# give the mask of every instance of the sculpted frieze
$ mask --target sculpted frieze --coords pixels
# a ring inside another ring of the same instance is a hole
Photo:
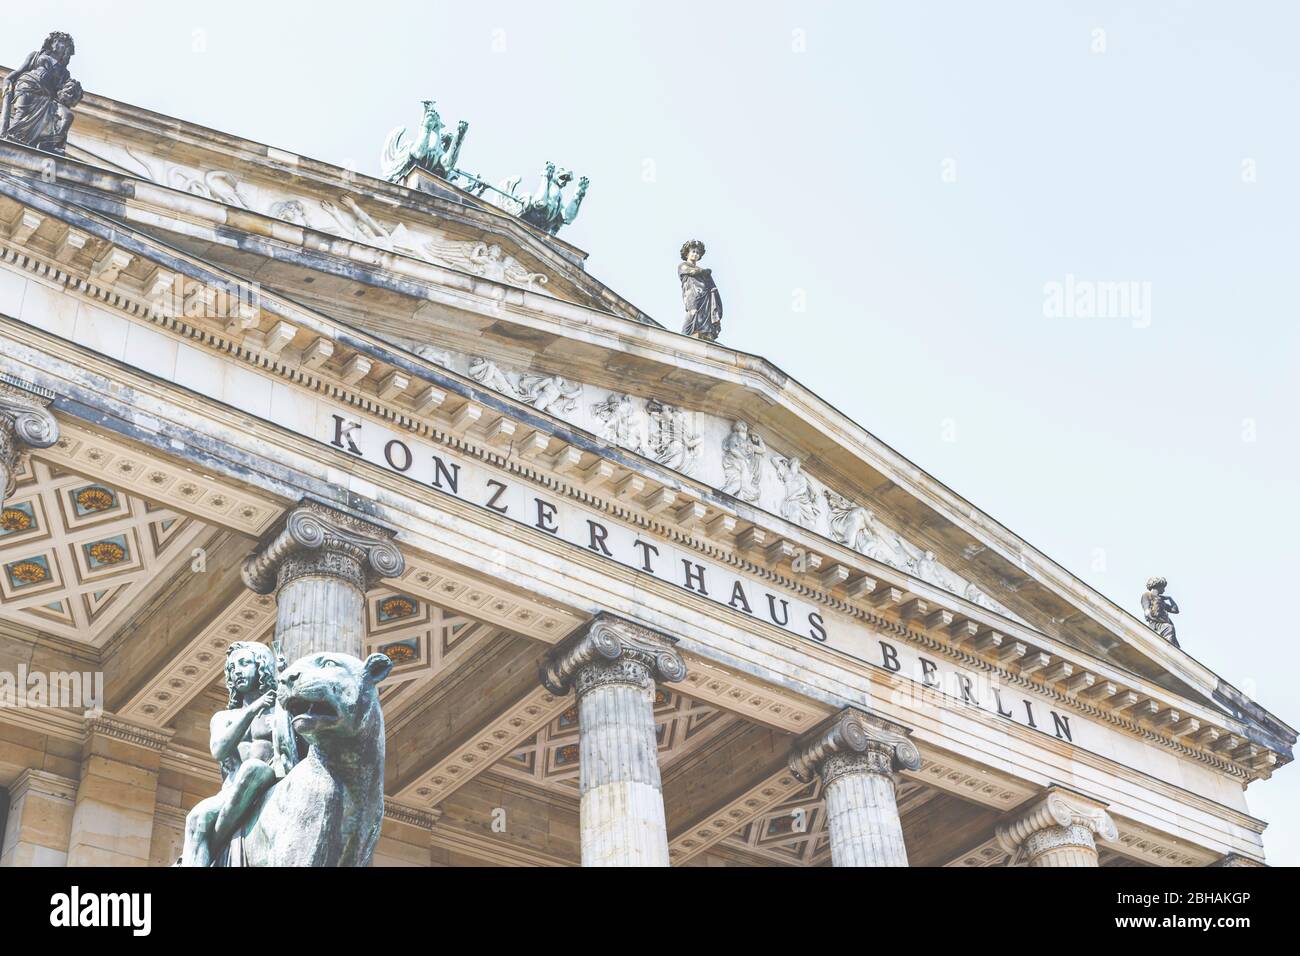
[[[885,524],[872,510],[832,490],[807,472],[801,458],[771,449],[765,437],[745,421],[731,420],[678,407],[656,398],[572,382],[559,376],[517,371],[487,357],[459,355],[426,343],[401,343],[444,368],[466,374],[485,387],[552,414],[619,447],[655,461],[682,474],[696,478],[804,528],[996,612],[1016,617],[969,581],[940,562],[933,551],[914,544]]]
[[[363,243],[506,284],[536,291],[548,282],[548,275],[530,269],[496,243],[451,237],[434,230],[401,222],[385,222],[368,212],[346,191],[325,199],[293,194],[279,187],[240,179],[233,172],[222,169],[204,170],[161,159],[135,149],[96,140],[85,140],[74,143],[134,174],[164,186],[243,209],[277,218],[292,224]]]

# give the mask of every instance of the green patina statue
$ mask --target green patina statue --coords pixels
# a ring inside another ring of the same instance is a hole
[[[393,666],[389,657],[375,653],[364,661],[343,653],[313,653],[287,666],[271,648],[252,642],[236,642],[230,646],[225,667],[229,704],[211,720],[211,751],[222,767],[222,792],[199,802],[188,815],[181,865],[194,867],[287,866],[369,866],[383,818],[384,726],[377,688]]]
[[[523,177],[513,177],[497,188],[475,176],[462,172],[458,173],[470,183],[469,190],[481,196],[488,192],[495,194],[487,197],[490,202],[549,235],[555,236],[561,227],[572,223],[576,218],[589,186],[589,180],[586,176],[579,178],[576,190],[566,202],[563,191],[573,182],[573,171],[558,167],[552,162],[546,162],[538,191],[531,194],[517,192]]]
[[[574,192],[566,199],[565,192],[574,180],[574,172],[546,162],[538,192],[529,194],[517,192],[522,177],[514,177],[497,186],[457,167],[468,124],[462,120],[454,132],[445,128],[432,100],[424,100],[424,117],[418,135],[412,138],[405,127],[398,127],[390,133],[381,156],[382,173],[389,181],[399,182],[414,168],[418,167],[450,183],[461,187],[549,235],[555,236],[562,226],[572,223],[576,218],[589,185],[588,177],[580,177]]]
[[[450,181],[456,176],[456,165],[468,127],[467,121],[460,121],[455,132],[445,128],[432,100],[422,100],[424,112],[418,137],[412,142],[408,140],[406,127],[398,127],[391,132],[385,145],[381,159],[382,173],[391,181],[400,181],[412,167],[416,166],[440,178]]]

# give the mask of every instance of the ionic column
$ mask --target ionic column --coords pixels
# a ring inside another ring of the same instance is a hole
[[[305,499],[287,514],[282,524],[261,549],[246,560],[242,570],[244,583],[260,595],[275,592],[277,601],[276,639],[287,663],[318,652],[339,652],[362,658],[365,629],[364,592],[379,579],[401,574],[406,564],[389,530],[313,500]]]
[[[790,769],[796,778],[807,782],[820,775],[828,819],[833,866],[840,867],[909,866],[896,799],[894,774],[903,769],[917,770],[920,766],[920,755],[904,727],[854,708],[848,708],[799,740],[790,757]]]
[[[0,507],[8,500],[14,489],[18,467],[22,454],[32,448],[51,447],[59,438],[59,424],[47,407],[55,395],[47,390],[6,375],[0,375]]]
[[[1030,867],[1097,867],[1098,861],[1095,837],[1110,841],[1118,840],[1118,831],[1104,804],[1063,788],[1054,787],[1027,811],[1019,815],[1011,822],[999,826],[996,832],[998,841],[1004,850],[1011,854],[1013,863],[1022,860]]]
[[[585,866],[668,866],[668,843],[653,710],[655,681],[675,682],[684,679],[687,670],[671,638],[604,613],[550,654],[541,666],[541,683],[557,696],[576,691],[579,719],[581,865]]]

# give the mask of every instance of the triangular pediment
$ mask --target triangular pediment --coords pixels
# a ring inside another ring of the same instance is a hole
[[[667,332],[584,272],[580,256],[497,210],[367,178],[361,183],[346,171],[194,127],[157,146],[159,117],[97,99],[73,138],[76,149],[51,182],[35,174],[40,162],[21,147],[0,143],[10,161],[29,175],[0,176],[0,218],[9,224],[9,235],[145,302],[165,272],[186,301],[196,286],[260,287],[264,307],[214,318],[214,334],[346,386],[400,398],[405,413],[418,413],[430,387],[527,422],[535,432],[582,436],[568,447],[607,449],[627,471],[640,472],[709,511],[764,530],[765,540],[818,554],[823,574],[856,561],[914,606],[933,594],[987,628],[1039,635],[1282,738],[1290,731],[1227,684],[763,359]],[[21,211],[29,206],[62,226],[37,225],[22,237]],[[70,251],[66,239],[72,231],[89,238]],[[113,249],[129,249],[115,269]]]
[[[366,250],[361,259],[423,265],[481,283],[487,296],[517,290],[587,307],[594,307],[643,323],[651,320],[584,272],[586,253],[557,237],[547,235],[475,195],[445,183],[422,184],[433,177],[416,169],[399,185],[99,98],[87,95],[69,139],[68,157],[107,172],[112,178],[95,183],[101,190],[138,196],[160,189],[192,198],[194,214],[205,201],[222,210],[199,215],[284,246],[278,260],[293,265],[292,246],[323,251],[348,242]],[[187,228],[172,229],[164,217],[152,225],[160,237],[237,269],[241,261],[235,250]],[[259,278],[269,285],[291,282],[273,271]]]

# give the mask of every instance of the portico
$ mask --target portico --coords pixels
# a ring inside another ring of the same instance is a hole
[[[225,705],[224,654],[231,641],[272,641],[287,658],[318,651],[388,654],[395,666],[380,689],[387,729],[386,810],[379,865],[1209,865],[1226,858],[1263,861],[1262,822],[1248,813],[1244,787],[1290,761],[1295,731],[901,458],[767,362],[667,331],[585,273],[581,250],[462,196],[456,202],[189,126],[166,155],[149,151],[157,116],[88,95],[51,179],[35,149],[0,140],[0,483],[7,485],[0,545],[0,670],[103,671],[103,711],[0,709],[0,783],[11,795],[0,865],[44,860],[168,864],[176,859],[186,811],[219,782],[206,739],[208,716]],[[496,240],[534,281],[513,283],[363,232],[328,233],[325,220],[287,216],[285,204],[340,210],[340,190],[374,218],[444,243]],[[806,461],[821,503],[805,514],[781,508],[788,492],[769,463],[755,500],[728,494],[724,441],[739,418],[769,441],[768,456]],[[166,183],[217,168],[239,181],[238,204]]]

